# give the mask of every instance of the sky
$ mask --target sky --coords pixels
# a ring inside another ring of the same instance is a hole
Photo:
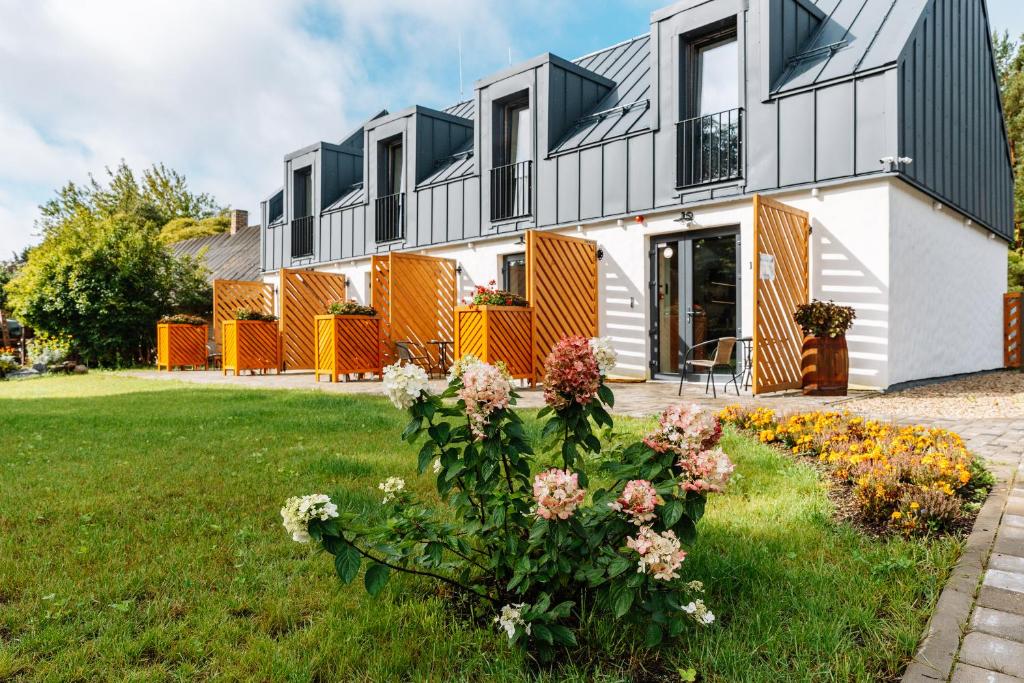
[[[250,222],[258,222],[259,201],[282,185],[282,157],[289,152],[322,140],[337,142],[382,108],[396,111],[416,103],[439,109],[471,96],[474,81],[508,65],[548,51],[570,59],[649,31],[649,12],[670,1],[518,0],[514,3],[473,0],[89,0],[0,0],[0,260],[39,240],[33,225],[40,206],[68,181],[81,183],[123,160],[138,171],[160,161],[186,175],[193,190],[211,193],[221,204],[250,211]],[[993,28],[1024,34],[1024,0],[988,0]],[[461,39],[463,94],[460,98],[459,49]]]

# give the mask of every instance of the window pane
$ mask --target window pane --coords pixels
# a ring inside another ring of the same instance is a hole
[[[510,119],[509,123],[511,127],[510,134],[510,164],[530,159],[531,155],[530,145],[531,141],[531,133],[529,109],[525,107],[514,109],[509,112]]]
[[[390,190],[391,194],[396,194],[402,192],[404,187],[403,158],[403,151],[401,143],[391,146],[391,167]]]
[[[504,256],[504,279],[503,288],[512,293],[524,297],[526,296],[525,261],[525,255],[522,254]]]
[[[698,54],[698,60],[700,84],[698,99],[698,114],[702,116],[737,108],[739,99],[738,70],[738,45],[735,38],[701,48]]]

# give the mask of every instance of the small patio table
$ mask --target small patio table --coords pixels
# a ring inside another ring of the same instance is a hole
[[[438,347],[438,366],[442,373],[447,373],[449,367],[447,360],[447,351],[448,347],[453,345],[453,342],[448,340],[428,340],[427,344],[433,345]]]

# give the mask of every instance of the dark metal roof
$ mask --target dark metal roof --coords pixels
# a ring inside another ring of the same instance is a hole
[[[365,202],[365,198],[364,187],[362,183],[358,183],[347,190],[340,197],[325,208],[322,213],[325,213],[340,209],[357,204],[361,204]]]
[[[774,92],[811,86],[895,63],[927,4],[927,0],[814,0],[815,6],[827,16],[817,31],[800,50],[775,85]]]
[[[186,255],[201,259],[210,272],[208,278],[211,282],[216,279],[245,280],[257,280],[260,276],[260,225],[255,225],[239,230],[234,236],[227,232],[183,241],[171,245],[171,249],[177,256]]]
[[[448,107],[443,110],[446,113],[468,119],[473,120],[475,113],[475,102],[472,98],[455,104]]]

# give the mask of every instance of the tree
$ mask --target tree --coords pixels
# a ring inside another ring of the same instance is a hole
[[[171,220],[161,229],[160,240],[169,245],[182,241],[222,233],[228,230],[230,226],[230,218],[224,214],[200,219],[188,217],[180,217]]]
[[[1010,39],[1008,32],[993,35],[994,52],[1002,99],[1005,121],[1010,142],[1015,178],[1014,200],[1015,238],[1016,255],[1011,252],[1008,273],[1010,288],[1016,290],[1024,289],[1024,269],[1021,262],[1021,246],[1024,241],[1021,229],[1024,218],[1024,96],[1024,41]]]
[[[209,314],[213,296],[204,269],[195,259],[175,256],[160,238],[161,229],[176,218],[207,219],[221,210],[209,195],[190,193],[184,177],[159,165],[142,173],[141,183],[123,162],[115,171],[107,170],[110,184],[102,185],[92,177],[86,187],[68,183],[41,209],[40,225],[44,242],[28,251],[27,260],[5,288],[15,316],[43,332],[72,336],[74,352],[88,363],[115,367],[148,359],[154,340],[154,324],[161,315],[179,312]]]

